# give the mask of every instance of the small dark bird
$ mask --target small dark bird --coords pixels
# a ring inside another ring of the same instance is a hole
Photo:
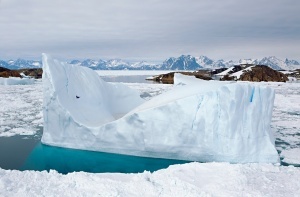
[[[76,95],[77,100],[79,97],[80,99],[80,97]]]

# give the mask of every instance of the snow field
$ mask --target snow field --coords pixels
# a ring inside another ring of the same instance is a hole
[[[22,172],[14,170],[10,171],[0,169],[0,196],[102,196],[240,196],[298,196],[300,193],[300,168],[279,166],[268,164],[240,164],[218,163],[187,163],[189,164],[173,165],[168,168],[151,173],[146,171],[142,173],[134,174],[104,173],[98,174],[94,174],[82,172],[70,173],[66,175],[59,174],[55,171],[43,172],[26,171]]]

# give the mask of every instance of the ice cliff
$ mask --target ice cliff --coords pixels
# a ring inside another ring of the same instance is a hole
[[[270,128],[274,97],[274,91],[270,88],[251,85],[247,83],[227,83],[215,81],[203,81],[180,75],[175,75],[175,85],[173,89],[146,102],[142,100],[137,92],[121,84],[110,84],[103,81],[94,71],[87,68],[62,63],[43,54],[43,58],[44,128],[42,143],[50,145],[71,148],[124,154],[140,156],[197,161],[223,161],[236,163],[253,162],[263,162],[278,163],[278,155],[274,146],[274,138]]]

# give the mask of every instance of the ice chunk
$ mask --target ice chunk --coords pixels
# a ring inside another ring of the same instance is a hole
[[[274,163],[278,162],[278,155],[275,149],[273,135],[270,130],[270,123],[274,99],[274,92],[271,88],[253,86],[249,84],[202,81],[185,80],[184,86],[176,86],[170,91],[160,95],[146,102],[142,101],[137,93],[125,86],[114,85],[103,82],[96,73],[90,69],[73,65],[64,64],[43,55],[44,115],[44,129],[42,141],[45,144],[71,148],[152,157],[198,161],[259,162],[269,162]],[[177,79],[186,77],[174,75]]]
[[[34,79],[22,78],[14,77],[4,78],[0,77],[0,85],[29,85],[34,83]]]
[[[290,149],[284,150],[282,151],[281,156],[284,157],[283,162],[294,165],[300,166],[300,148],[292,148],[294,149]]]

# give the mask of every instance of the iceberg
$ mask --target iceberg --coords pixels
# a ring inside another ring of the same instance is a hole
[[[0,85],[29,85],[34,84],[35,79],[34,81],[34,79],[24,78],[13,77],[5,78],[0,77]]]
[[[213,161],[237,163],[257,162],[278,163],[278,155],[274,145],[275,140],[270,128],[274,99],[274,90],[270,88],[257,86],[246,83],[236,83],[213,81],[204,81],[187,76],[175,75],[175,84],[173,89],[155,97],[148,101],[141,99],[138,92],[122,84],[105,83],[97,73],[88,68],[59,62],[43,54],[43,103],[44,129],[42,139],[43,144],[62,147],[87,150],[131,155],[148,157],[207,162]]]

